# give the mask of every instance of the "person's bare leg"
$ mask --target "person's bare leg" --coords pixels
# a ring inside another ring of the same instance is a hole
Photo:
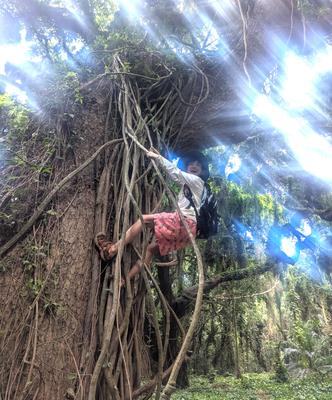
[[[140,234],[143,229],[143,225],[141,219],[139,219],[127,230],[124,241],[126,245],[131,242]],[[119,241],[108,247],[108,252],[110,257],[112,257],[117,253],[120,242],[121,241]],[[154,216],[153,214],[145,214],[147,215],[143,215],[143,220],[144,224],[153,226]]]
[[[153,256],[153,255],[158,253],[159,252],[158,245],[154,242],[150,243],[147,247],[145,258],[143,262],[139,260],[135,263],[131,269],[128,274],[128,276],[130,280],[134,278],[142,269],[145,263],[148,266],[150,266]]]

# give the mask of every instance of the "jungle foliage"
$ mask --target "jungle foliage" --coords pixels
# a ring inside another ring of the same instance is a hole
[[[131,399],[152,397],[169,399],[177,385],[188,385],[188,373],[203,374],[216,383],[216,394],[237,398],[249,393],[252,398],[267,398],[276,387],[275,399],[288,398],[300,387],[305,394],[314,375],[322,377],[316,388],[310,388],[310,396],[324,395],[330,390],[324,379],[331,373],[331,244],[332,197],[330,187],[302,170],[279,133],[254,118],[243,118],[242,87],[248,85],[262,86],[261,74],[268,73],[276,60],[265,43],[264,30],[268,24],[282,30],[285,15],[293,24],[285,30],[289,39],[306,52],[312,51],[309,28],[318,24],[328,37],[332,33],[322,14],[332,12],[323,1],[288,2],[283,14],[264,6],[264,2],[239,0],[232,5],[230,21],[214,7],[214,2],[188,1],[170,6],[169,1],[145,1],[126,9],[126,3],[96,0],[46,1],[0,1],[0,36],[3,43],[18,43],[23,27],[31,44],[32,59],[18,65],[7,63],[1,77],[2,89],[10,83],[28,95],[25,105],[4,93],[0,95],[0,266],[2,316],[0,328],[0,398],[4,400],[25,399]],[[211,186],[218,199],[222,222],[218,236],[192,244],[193,248],[156,261],[151,271],[144,270],[133,284],[120,289],[120,279],[137,259],[144,259],[144,249],[150,238],[147,231],[131,246],[121,246],[116,261],[102,263],[92,241],[96,233],[104,230],[112,240],[121,239],[129,225],[146,213],[174,208],[174,191],[154,163],[149,163],[144,152],[152,146],[166,154],[171,150],[181,155],[188,149],[199,148],[211,158]],[[311,220],[321,244],[302,250],[300,261],[292,267],[268,256],[266,242],[272,225],[289,223],[292,213],[300,213]],[[239,154],[246,168],[232,179],[224,173],[230,154]],[[322,96],[326,117],[324,134],[329,137],[331,100],[328,89]],[[268,64],[258,74],[253,61],[271,55]],[[279,382],[271,384],[266,375],[246,377],[245,372],[268,372]],[[215,40],[202,15],[212,21],[221,40]],[[220,375],[234,374],[239,380],[228,381]],[[176,398],[194,398],[192,393],[179,393]],[[204,388],[200,389],[208,399],[216,395]],[[309,379],[301,384],[293,383],[293,378]],[[228,388],[238,386],[232,395]]]
[[[193,377],[190,388],[186,390],[181,390],[175,394],[174,399],[181,400],[204,400],[217,400],[221,398],[227,400],[243,400],[247,399],[254,400],[262,400],[268,398],[272,400],[297,400],[299,399],[314,400],[318,399],[323,400],[328,400],[331,395],[331,386],[327,379],[317,377],[300,381],[298,380],[285,384],[281,384],[275,381],[274,377],[268,374],[248,374],[237,380],[232,377],[218,377],[211,382],[207,378],[201,377]]]

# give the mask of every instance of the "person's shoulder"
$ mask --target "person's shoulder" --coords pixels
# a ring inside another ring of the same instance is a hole
[[[190,178],[191,182],[195,184],[203,187],[205,184],[204,180],[201,177],[194,174],[188,173],[186,173],[186,174],[191,177]]]

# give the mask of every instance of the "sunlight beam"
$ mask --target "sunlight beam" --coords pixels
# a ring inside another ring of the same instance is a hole
[[[286,142],[289,146],[300,165],[308,172],[317,177],[329,183],[332,183],[332,146],[327,138],[315,132],[311,127],[308,122],[301,117],[289,113],[265,95],[259,95],[256,100],[252,111],[259,117],[265,120],[282,133]]]

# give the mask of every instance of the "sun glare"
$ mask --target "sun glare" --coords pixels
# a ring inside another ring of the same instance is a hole
[[[139,5],[140,7],[140,1],[136,0],[118,0],[118,3],[125,9],[128,14],[128,18],[129,17],[133,19],[141,17],[140,16]]]
[[[28,101],[28,96],[26,92],[11,84],[7,84],[6,87],[6,93],[7,93],[11,96],[15,97],[21,103],[26,104]]]
[[[6,45],[0,46],[0,74],[5,74],[5,65],[7,62],[15,65],[19,65],[26,61],[29,55],[30,48],[32,43],[26,40],[26,31],[24,28],[20,33],[21,39],[19,43],[14,45]]]
[[[313,67],[315,73],[318,74],[323,74],[332,71],[332,46],[330,45],[326,45],[324,49],[317,54],[314,60]]]
[[[331,173],[332,167],[332,146],[328,139],[314,131],[308,122],[297,115],[293,115],[264,95],[259,95],[256,100],[252,111],[259,117],[267,121],[283,135],[286,141],[300,165],[308,172],[329,183],[332,183],[332,177]]]
[[[314,100],[314,94],[315,88],[314,84],[315,74],[310,64],[303,58],[298,56],[293,53],[288,53],[285,58],[285,77],[282,83],[280,94],[290,109],[301,109],[313,106]]]
[[[253,113],[270,124],[280,132],[289,146],[300,165],[308,172],[332,184],[332,143],[323,133],[316,131],[313,122],[306,120],[306,115],[316,113],[321,118],[330,118],[324,110],[322,98],[322,79],[323,75],[332,71],[332,48],[329,44],[311,56],[302,57],[290,51],[286,52],[279,79],[279,87],[275,87],[278,99],[274,101],[273,93],[267,92],[268,96],[260,94],[256,96],[253,108]]]

